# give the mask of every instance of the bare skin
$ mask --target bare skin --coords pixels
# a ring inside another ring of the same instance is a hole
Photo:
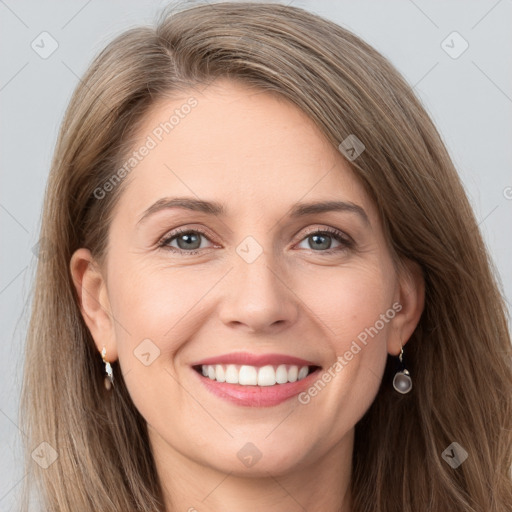
[[[159,102],[148,115],[140,136],[140,143],[192,95],[198,103],[131,172],[109,228],[108,259],[101,269],[84,247],[75,252],[69,265],[81,300],[82,313],[99,351],[106,347],[108,361],[119,363],[133,402],[148,423],[151,447],[169,511],[298,511],[351,512],[350,482],[354,427],[375,399],[384,371],[387,354],[397,355],[416,327],[423,308],[424,286],[420,271],[410,263],[411,275],[400,275],[395,271],[375,207],[342,155],[323,136],[307,116],[282,98],[227,81],[219,81],[201,93],[190,90],[190,95]],[[206,358],[242,351],[252,354],[286,354],[318,364],[317,380],[352,347],[351,343],[395,305],[401,306],[376,334],[305,404],[296,395],[272,406],[244,406],[211,393],[192,365]],[[180,208],[166,208],[140,219],[151,205],[161,198],[183,197],[223,203],[227,213],[217,215]],[[361,207],[367,218],[353,210],[330,211],[291,218],[290,211],[295,204],[325,201],[345,201]],[[144,346],[151,364],[145,364],[135,355],[142,341],[149,339]],[[178,235],[158,249],[160,239],[169,239],[176,228],[185,228],[193,233]],[[317,234],[324,229],[339,231],[341,242],[331,233]],[[255,253],[263,250],[251,263],[242,255]]]

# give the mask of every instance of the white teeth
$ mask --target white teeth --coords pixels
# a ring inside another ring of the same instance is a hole
[[[257,385],[257,369],[252,366],[242,365],[239,371],[239,385]]]
[[[281,365],[277,367],[276,376],[276,381],[278,384],[282,384],[288,382],[288,373],[287,369],[285,365]]]
[[[257,367],[246,365],[233,365],[235,364],[223,365],[218,364],[216,365],[202,365],[202,375],[216,381],[247,386],[251,385],[266,386],[272,386],[278,384],[283,384],[304,379],[309,374],[309,370],[308,366],[300,367],[296,365],[280,365],[276,367],[269,365],[261,367]]]
[[[258,371],[258,375],[257,384],[260,386],[271,386],[276,384],[276,372],[272,366],[268,365],[268,366],[261,367]]]
[[[306,367],[301,367],[298,373],[298,379],[296,380],[301,380],[307,376],[308,374],[308,368]]]
[[[227,383],[238,384],[239,378],[239,372],[236,366],[234,365],[228,365],[225,374],[225,380]]]
[[[215,374],[213,378],[219,382],[225,382],[226,378],[225,377],[225,373],[224,369],[222,365],[216,365],[215,368]]]

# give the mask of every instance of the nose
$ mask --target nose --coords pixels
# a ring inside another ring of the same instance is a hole
[[[267,257],[267,253],[263,252],[255,261],[249,263],[236,256],[234,266],[224,281],[224,297],[220,305],[220,317],[224,324],[232,328],[236,328],[248,333],[274,334],[291,326],[297,320],[299,309],[299,300],[287,283],[289,280],[280,266],[276,265],[272,258]]]

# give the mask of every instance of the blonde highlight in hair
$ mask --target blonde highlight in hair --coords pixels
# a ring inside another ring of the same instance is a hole
[[[132,402],[117,364],[113,364],[115,387],[109,392],[103,388],[103,363],[83,319],[69,269],[70,256],[80,247],[87,247],[101,263],[108,255],[108,228],[126,181],[99,200],[93,193],[113,175],[126,157],[151,106],[161,99],[206,86],[217,78],[228,78],[285,97],[307,114],[336,147],[352,133],[365,144],[365,151],[350,165],[376,204],[397,266],[408,259],[420,264],[426,284],[425,310],[407,346],[407,362],[414,379],[414,392],[398,397],[391,387],[394,359],[389,358],[378,396],[356,427],[351,488],[354,512],[416,512],[422,510],[460,512],[507,512],[512,505],[512,353],[504,302],[493,267],[459,177],[438,132],[409,85],[382,55],[348,30],[297,7],[259,3],[220,3],[189,8],[170,14],[165,10],[156,27],[133,28],[118,36],[94,60],[74,92],[61,126],[47,186],[40,234],[52,256],[38,261],[29,329],[27,337],[21,407],[21,428],[26,434],[26,471],[32,473],[25,482],[23,510],[27,510],[31,484],[36,484],[43,509],[62,512],[165,511],[163,496],[148,440],[146,423]],[[442,460],[441,454],[450,443],[457,442],[470,454],[456,471]],[[34,463],[30,452],[46,441],[59,456],[46,470]]]

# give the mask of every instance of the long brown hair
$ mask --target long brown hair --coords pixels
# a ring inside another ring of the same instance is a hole
[[[220,3],[164,13],[155,28],[143,27],[128,30],[111,42],[94,60],[74,92],[60,130],[46,192],[40,235],[48,256],[39,258],[27,341],[20,419],[26,438],[26,471],[30,472],[24,492],[23,511],[33,482],[37,484],[43,509],[62,512],[164,511],[164,505],[144,420],[133,405],[118,366],[114,364],[115,392],[103,389],[104,366],[81,315],[69,268],[70,257],[78,247],[87,247],[100,262],[105,255],[111,212],[124,187],[118,186],[99,201],[95,192],[113,176],[128,154],[146,113],[155,101],[224,76],[284,96],[304,111],[336,147],[352,134],[365,144],[365,152],[349,163],[377,205],[396,264],[408,259],[421,265],[426,285],[425,310],[406,348],[408,367],[414,377],[414,390],[407,395],[398,395],[390,386],[396,359],[389,356],[381,387],[373,404],[356,426],[351,488],[354,512],[472,511],[505,512],[512,506],[512,390],[511,347],[504,302],[494,270],[456,170],[436,128],[408,84],[383,56],[347,29],[293,6],[255,3]],[[452,468],[441,455],[455,441],[469,454],[460,467]],[[58,458],[45,469],[30,455],[42,442],[46,460]]]

